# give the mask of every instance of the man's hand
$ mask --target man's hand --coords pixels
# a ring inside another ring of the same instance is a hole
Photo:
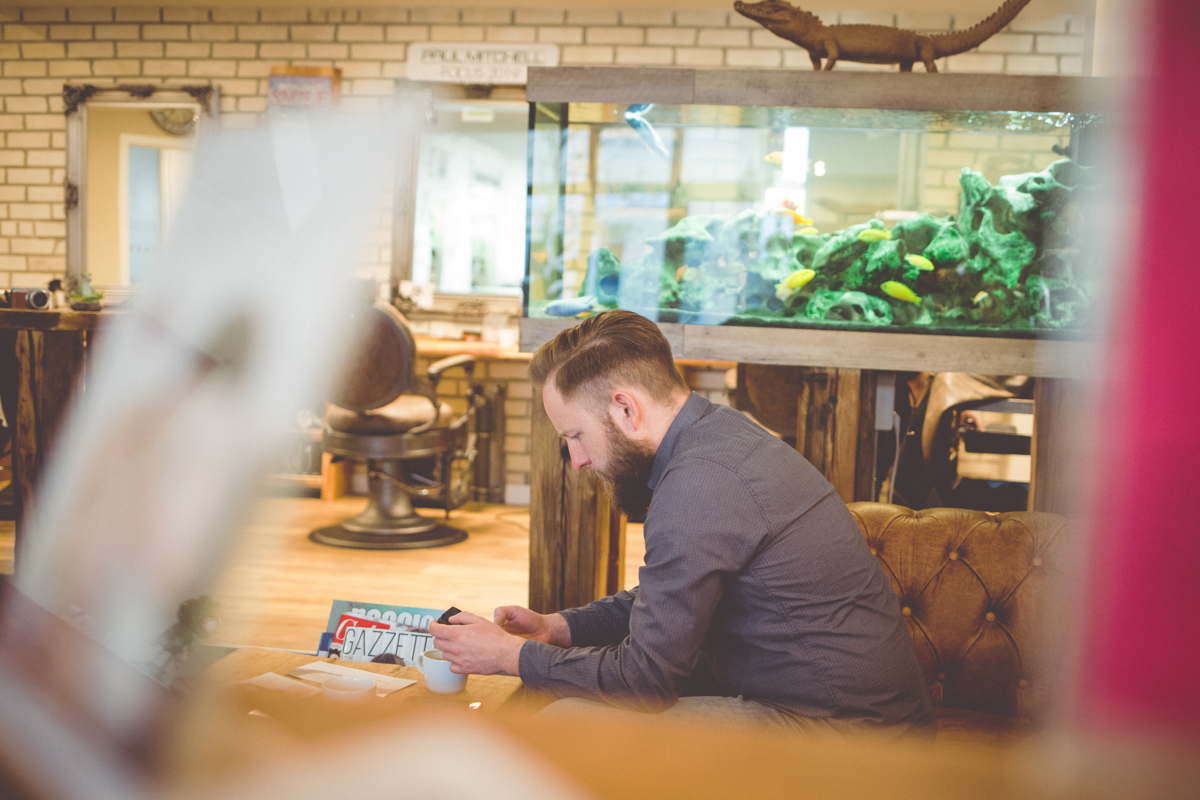
[[[570,630],[564,617],[558,613],[542,615],[520,606],[504,606],[496,609],[494,613],[494,622],[507,632],[528,639],[533,639],[559,647],[566,648],[571,646]]]
[[[443,625],[433,621],[429,626],[429,632],[434,636],[434,646],[441,651],[451,663],[451,672],[459,674],[505,674],[519,677],[519,653],[525,639],[506,632],[495,624],[468,612],[461,612],[450,619],[453,624]]]

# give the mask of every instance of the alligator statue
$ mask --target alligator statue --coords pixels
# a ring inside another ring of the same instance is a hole
[[[815,70],[820,70],[825,59],[824,70],[832,70],[839,59],[859,62],[883,64],[898,63],[901,71],[911,71],[915,62],[922,62],[928,72],[937,72],[936,59],[971,50],[1002,29],[1028,4],[1031,0],[1007,0],[991,15],[973,27],[948,33],[928,35],[880,25],[824,25],[816,15],[792,6],[782,0],[765,0],[753,3],[736,0],[734,7],[737,12],[762,25],[776,35],[794,43],[808,51]]]

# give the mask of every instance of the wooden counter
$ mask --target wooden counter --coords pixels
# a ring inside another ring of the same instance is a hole
[[[75,385],[81,377],[90,338],[112,312],[0,309],[0,398],[12,437],[12,452],[16,548],[20,546],[24,517],[32,503],[32,485],[41,469],[43,459]]]
[[[425,335],[415,335],[418,355],[433,358],[438,358],[462,354],[473,355],[480,358],[507,359],[528,361],[532,356],[532,352],[522,352],[517,345],[503,346],[493,342],[471,341],[436,338]]]

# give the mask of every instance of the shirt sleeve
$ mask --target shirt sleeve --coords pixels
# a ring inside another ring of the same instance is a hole
[[[630,590],[624,590],[579,608],[565,610],[561,612],[569,627],[572,647],[602,646],[620,643],[629,635],[629,618],[639,590],[635,587]]]
[[[585,697],[636,710],[657,711],[672,705],[695,668],[703,641],[727,581],[743,569],[767,533],[763,516],[744,482],[733,470],[706,459],[692,458],[671,466],[658,485],[644,526],[647,550],[637,593],[631,593],[627,636],[617,644],[560,648],[530,640],[523,645],[519,657],[520,678],[532,689],[558,697]],[[589,611],[590,605],[581,610],[585,621],[612,610]]]

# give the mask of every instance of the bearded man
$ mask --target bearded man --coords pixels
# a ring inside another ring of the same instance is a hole
[[[894,594],[845,505],[822,475],[795,451],[738,412],[691,393],[675,367],[668,342],[652,321],[619,309],[594,316],[542,346],[530,364],[531,380],[542,387],[545,412],[566,443],[574,468],[595,470],[627,513],[644,516],[646,555],[639,586],[581,607],[545,616],[515,605],[497,608],[492,622],[465,612],[429,630],[457,673],[518,675],[528,687],[574,704],[762,722],[792,729],[823,728],[929,733],[935,724],[930,698]]]

